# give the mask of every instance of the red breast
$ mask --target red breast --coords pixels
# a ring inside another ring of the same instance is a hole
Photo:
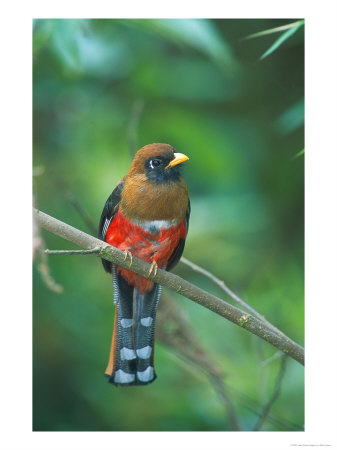
[[[137,257],[149,263],[153,261],[157,262],[158,267],[165,268],[167,262],[178,244],[180,239],[185,239],[187,232],[184,219],[177,225],[169,225],[169,221],[154,221],[144,222],[142,226],[134,224],[129,220],[119,211],[118,211],[107,232],[106,239],[107,243],[122,250],[127,250],[131,252],[133,256]],[[129,284],[136,286],[141,294],[151,289],[153,283],[149,280],[138,275],[126,269],[119,268],[118,272],[122,274]]]

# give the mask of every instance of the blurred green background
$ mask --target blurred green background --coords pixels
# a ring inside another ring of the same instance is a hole
[[[97,225],[106,199],[119,179],[127,172],[134,151],[147,143],[166,142],[191,158],[184,168],[184,177],[189,187],[192,209],[189,232],[184,256],[204,267],[223,280],[249,304],[302,346],[304,337],[304,49],[304,25],[247,39],[248,35],[292,23],[297,19],[225,20],[51,20],[33,21],[33,153],[35,205],[43,211],[84,231],[91,232],[73,204],[75,199]],[[279,375],[282,361],[275,348],[222,318],[181,296],[166,292],[186,322],[186,329],[171,322],[171,337],[157,341],[156,350],[157,381],[145,387],[117,388],[109,384],[103,374],[108,357],[113,323],[112,282],[95,256],[50,256],[47,262],[39,255],[34,263],[33,378],[33,430],[203,431],[228,430],[302,430],[304,425],[304,370],[300,364],[288,357],[282,380]],[[213,282],[180,263],[173,271],[204,289],[232,302]],[[47,232],[40,232],[46,247],[53,249],[76,248],[69,243]],[[280,381],[281,390],[260,425],[259,418]],[[195,337],[191,340],[183,336],[177,347],[173,340],[183,329]],[[225,376],[210,375],[210,364]],[[165,331],[165,315],[158,332]],[[195,354],[196,362],[188,358],[187,353]],[[260,58],[276,42],[269,55]],[[45,274],[48,266],[52,280]]]

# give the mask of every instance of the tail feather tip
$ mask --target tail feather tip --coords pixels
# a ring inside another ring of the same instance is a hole
[[[127,373],[120,369],[116,371],[113,375],[105,374],[108,378],[109,383],[118,386],[146,385],[153,382],[157,377],[153,367],[149,366],[148,368],[143,371],[138,371],[134,374]]]

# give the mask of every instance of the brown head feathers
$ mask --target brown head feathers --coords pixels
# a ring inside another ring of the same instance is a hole
[[[177,154],[174,148],[168,144],[158,143],[154,143],[143,147],[137,152],[132,163],[129,171],[124,180],[124,186],[121,197],[120,210],[124,216],[133,221],[170,220],[180,222],[185,216],[188,205],[188,193],[186,185],[183,179],[180,175],[180,163],[188,159],[185,155]],[[177,161],[179,155],[179,162],[171,165],[172,161]]]
[[[161,143],[154,143],[145,146],[140,149],[136,154],[134,158],[129,171],[128,176],[141,173],[146,173],[146,163],[150,158],[157,159],[162,161],[164,160],[169,162],[174,159],[175,149],[171,146],[167,144]]]

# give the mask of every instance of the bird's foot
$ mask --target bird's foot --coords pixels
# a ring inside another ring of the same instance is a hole
[[[158,266],[156,262],[157,261],[152,261],[149,271],[148,275],[151,276],[153,271],[153,277],[156,277],[158,268]]]
[[[133,259],[132,254],[129,250],[125,250],[124,253],[124,261],[126,261],[129,256],[130,260],[130,264],[129,267],[131,267],[133,262]]]

